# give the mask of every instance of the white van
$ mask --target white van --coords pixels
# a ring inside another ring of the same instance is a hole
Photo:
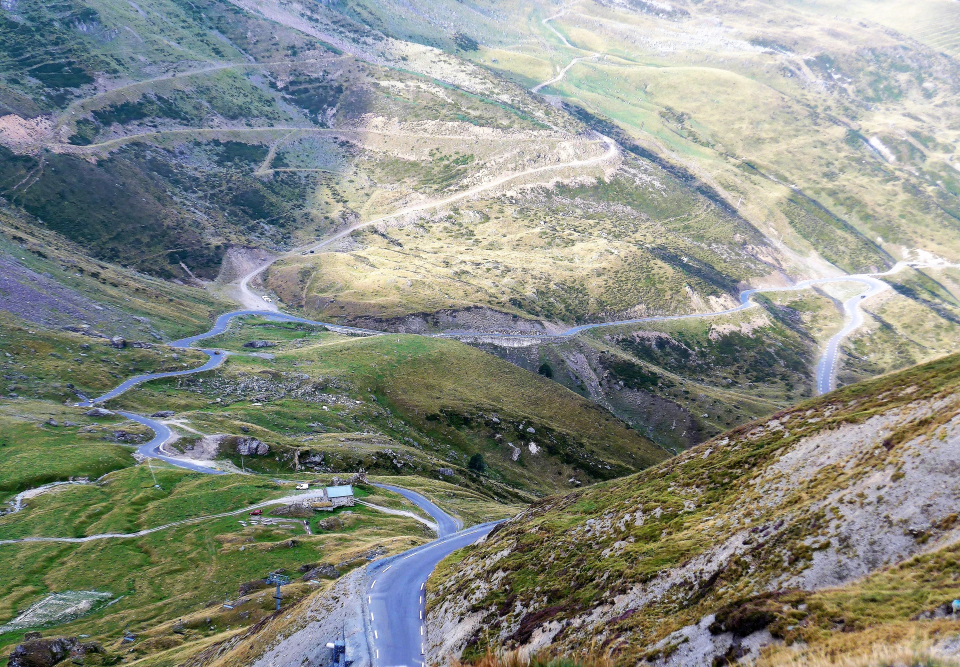
[[[309,489],[309,484],[307,483],[298,483],[296,486],[296,490],[305,490]]]
[[[267,296],[262,296],[263,300],[268,303],[272,302],[272,300],[271,298]]]

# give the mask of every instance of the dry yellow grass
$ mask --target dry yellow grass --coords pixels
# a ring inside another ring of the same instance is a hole
[[[946,621],[919,627],[915,624],[887,625],[856,633],[840,633],[825,642],[810,646],[797,645],[776,647],[769,651],[755,663],[755,667],[950,667],[960,665],[960,661],[955,653],[944,650],[944,644],[957,636],[957,623]]]

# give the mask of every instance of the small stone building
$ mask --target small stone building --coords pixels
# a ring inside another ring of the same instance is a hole
[[[341,486],[335,486],[327,487],[323,490],[327,500],[331,503],[334,508],[338,507],[355,506],[355,499],[352,485],[343,485]]]

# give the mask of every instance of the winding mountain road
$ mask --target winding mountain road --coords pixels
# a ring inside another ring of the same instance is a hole
[[[396,493],[418,506],[433,518],[437,525],[438,536],[442,538],[454,534],[463,528],[462,523],[442,510],[435,504],[422,495],[414,491],[388,484],[373,484],[377,487]]]
[[[251,280],[282,259],[315,251],[347,236],[354,231],[411,214],[448,205],[473,196],[515,180],[544,173],[567,169],[594,166],[615,158],[619,153],[619,148],[613,140],[603,135],[596,133],[597,138],[607,147],[604,153],[598,156],[556,164],[537,167],[518,172],[506,174],[441,199],[418,203],[400,209],[395,212],[351,225],[318,242],[298,248],[272,259],[244,276],[238,283],[239,292],[238,299],[244,306],[258,310],[277,312],[277,307],[271,302],[266,302],[251,290],[249,284]]]
[[[924,268],[923,264],[900,262],[887,272],[876,274],[861,274],[806,280],[789,287],[755,288],[740,293],[740,304],[733,308],[713,312],[670,316],[659,316],[595,323],[572,327],[560,333],[548,335],[516,334],[496,334],[466,331],[431,335],[443,338],[528,339],[547,340],[551,338],[569,338],[595,328],[653,322],[704,318],[730,314],[757,306],[753,298],[756,294],[802,290],[829,283],[856,282],[864,284],[868,290],[847,300],[843,305],[846,321],[844,327],[827,342],[816,372],[816,388],[818,395],[834,390],[840,342],[864,323],[862,305],[865,300],[891,288],[880,277],[893,274],[909,266]],[[337,332],[364,335],[384,335],[386,332],[326,323],[271,310],[245,309],[219,315],[211,329],[206,332],[172,342],[169,346],[182,349],[225,332],[234,318],[248,316],[262,316],[273,320],[295,322],[326,327]],[[149,442],[139,447],[138,452],[145,457],[157,458],[173,465],[194,471],[212,474],[225,474],[209,466],[163,454],[161,446],[173,436],[170,428],[156,419],[128,412],[120,412],[126,417],[152,429],[156,435]],[[215,369],[222,364],[229,353],[215,349],[202,349],[209,358],[204,364],[193,369],[140,375],[131,378],[101,396],[78,403],[78,407],[90,407],[107,401],[144,382],[156,379],[184,376]],[[248,279],[267,267],[261,267],[244,278]],[[421,502],[426,499],[409,497],[410,501]]]
[[[367,565],[368,582],[364,610],[374,667],[423,666],[425,627],[425,583],[437,564],[449,554],[486,536],[499,522],[486,523],[462,530],[462,524],[419,493],[387,484],[375,486],[398,493],[428,513],[436,523],[438,538],[431,543]],[[321,241],[282,255],[246,274],[238,283],[241,301],[246,308],[220,315],[209,331],[169,343],[170,347],[182,349],[224,333],[235,318],[255,315],[283,321],[325,326],[336,332],[381,336],[384,332],[330,324],[282,313],[274,303],[265,301],[250,288],[250,282],[279,259],[321,249],[359,229],[415,213],[451,204],[518,179],[548,172],[596,165],[615,158],[620,150],[612,139],[598,134],[607,150],[599,156],[507,174],[442,199],[415,204],[386,215],[352,225]],[[852,275],[803,281],[790,287],[758,288],[741,292],[738,306],[717,312],[640,318],[580,325],[551,336],[541,336],[463,332],[436,335],[451,338],[482,336],[486,338],[569,338],[595,328],[660,321],[711,317],[738,312],[757,305],[753,297],[761,293],[803,290],[827,283],[856,282],[866,285],[866,291],[844,301],[845,326],[828,341],[817,367],[817,393],[822,394],[834,389],[840,342],[864,324],[863,301],[891,288],[879,278],[909,266],[900,262],[887,273]],[[197,472],[220,475],[224,472],[191,461],[165,455],[161,448],[173,435],[169,427],[155,419],[129,412],[118,413],[155,431],[152,439],[137,449],[141,455]],[[103,395],[77,404],[80,408],[102,404],[149,380],[193,375],[218,368],[229,354],[219,349],[201,349],[208,357],[205,363],[193,369],[140,375],[130,378]],[[254,508],[304,498],[308,493],[269,501],[227,513],[189,519],[131,533],[110,533],[77,538],[37,537],[0,541],[0,545],[18,542],[65,542],[78,543],[107,538],[121,539],[142,536],[178,525],[246,513]],[[575,58],[553,78],[534,87],[534,93],[561,80],[575,64],[601,56],[590,51],[588,56]],[[547,23],[559,14],[543,21],[567,47],[573,48],[564,36]]]

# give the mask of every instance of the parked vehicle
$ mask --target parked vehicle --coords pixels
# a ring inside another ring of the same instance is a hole
[[[296,490],[305,490],[309,489],[309,484],[307,483],[298,483],[296,486]]]
[[[250,516],[261,516],[263,512],[262,509],[256,509],[250,512]]]

